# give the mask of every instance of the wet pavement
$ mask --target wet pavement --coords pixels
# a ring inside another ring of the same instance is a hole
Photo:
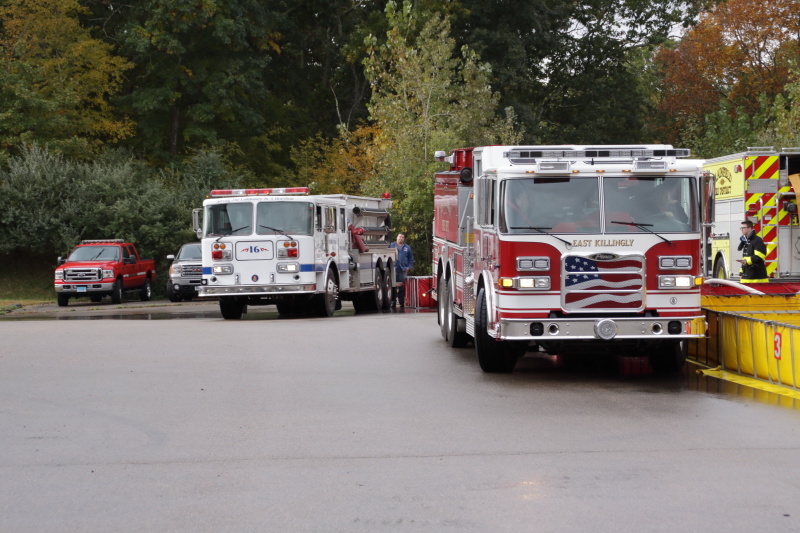
[[[222,320],[217,302],[200,300],[175,303],[164,300],[155,300],[148,302],[132,300],[116,305],[104,302],[98,303],[79,300],[71,301],[68,307],[60,307],[53,303],[20,307],[0,314],[0,323],[7,321],[88,320]],[[608,379],[623,378],[645,382],[663,380],[665,376],[655,376],[645,357],[634,358],[607,356],[583,359],[577,366],[573,362],[567,370],[564,360],[558,356],[544,353],[528,354],[517,365],[515,373],[544,372],[581,374]],[[681,390],[696,391],[791,409],[800,409],[800,400],[703,375],[704,364],[690,360],[682,371]],[[306,320],[313,317],[302,315],[286,317],[279,315],[273,305],[263,306],[250,306],[241,321],[278,320]],[[435,314],[436,310],[431,308],[407,308],[363,313],[363,315],[378,314]],[[342,309],[336,312],[334,316],[351,316],[356,314],[349,302],[343,302]],[[433,327],[437,327],[432,316]]]

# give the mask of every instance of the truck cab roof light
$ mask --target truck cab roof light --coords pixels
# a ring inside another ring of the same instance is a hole
[[[294,187],[290,188],[268,188],[246,189],[230,189],[212,190],[209,196],[213,198],[222,197],[260,196],[279,195],[308,195],[309,191],[308,187]]]

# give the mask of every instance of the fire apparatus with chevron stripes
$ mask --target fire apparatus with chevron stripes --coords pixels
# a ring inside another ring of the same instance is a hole
[[[797,192],[800,188],[800,148],[785,148],[779,151],[771,147],[751,147],[745,152],[728,155],[705,161],[704,168],[712,173],[715,180],[713,210],[709,218],[713,221],[707,267],[714,278],[740,279],[739,250],[739,224],[746,219],[751,221],[757,234],[764,241],[767,251],[765,261],[769,283],[800,283],[800,224],[798,220]]]
[[[434,208],[434,239],[432,264],[441,335],[452,346],[464,345],[471,337],[483,372],[511,372],[522,353],[541,350],[553,355],[588,354],[648,355],[655,369],[675,372],[686,362],[686,339],[703,337],[706,323],[701,311],[700,288],[703,282],[702,214],[712,181],[699,160],[688,159],[690,151],[666,145],[566,146],[488,146],[435,153],[437,160],[449,162],[449,169],[436,173]]]

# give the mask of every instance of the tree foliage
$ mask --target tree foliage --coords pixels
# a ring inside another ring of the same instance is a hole
[[[116,113],[109,100],[121,89],[123,75],[132,65],[123,59],[113,55],[110,45],[91,36],[91,32],[79,22],[79,16],[86,11],[77,0],[9,0],[0,7],[0,122],[0,143],[8,149],[20,144],[34,142],[49,146],[69,156],[84,157],[94,155],[105,143],[114,143],[131,135],[133,126],[129,119]]]
[[[439,166],[433,160],[433,151],[468,145],[476,145],[518,141],[520,137],[511,111],[505,121],[497,116],[499,96],[491,87],[491,68],[465,45],[457,54],[455,41],[450,35],[450,25],[447,19],[435,14],[426,21],[418,21],[411,3],[407,1],[401,6],[390,1],[385,9],[389,28],[384,42],[371,35],[367,40],[369,54],[365,62],[366,75],[372,87],[372,96],[368,107],[371,121],[378,125],[373,142],[375,176],[362,188],[366,194],[377,195],[390,191],[396,214],[393,220],[397,229],[406,233],[410,241],[415,243],[422,265],[426,265],[431,243],[431,218],[433,199],[433,175]]]
[[[656,57],[663,75],[660,88],[661,98],[658,108],[664,125],[663,135],[674,142],[681,142],[688,136],[703,136],[706,122],[713,128],[721,119],[706,121],[704,117],[723,111],[731,114],[730,124],[748,122],[749,118],[737,119],[743,114],[752,118],[764,109],[763,95],[767,98],[767,107],[789,82],[790,70],[800,57],[798,38],[800,34],[800,11],[795,0],[766,0],[757,4],[746,0],[729,0],[719,4],[701,16],[699,24],[687,32],[675,46],[662,48]]]

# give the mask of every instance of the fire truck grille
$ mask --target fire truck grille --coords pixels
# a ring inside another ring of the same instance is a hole
[[[65,270],[64,275],[64,281],[75,282],[83,282],[98,281],[102,279],[102,270],[98,268],[73,268]]]
[[[202,277],[202,265],[181,265],[181,275],[184,277]]]
[[[640,310],[643,306],[644,276],[644,257],[638,254],[632,255],[620,255],[609,253],[598,253],[585,256],[565,256],[562,265],[562,306],[564,310],[571,311]]]

